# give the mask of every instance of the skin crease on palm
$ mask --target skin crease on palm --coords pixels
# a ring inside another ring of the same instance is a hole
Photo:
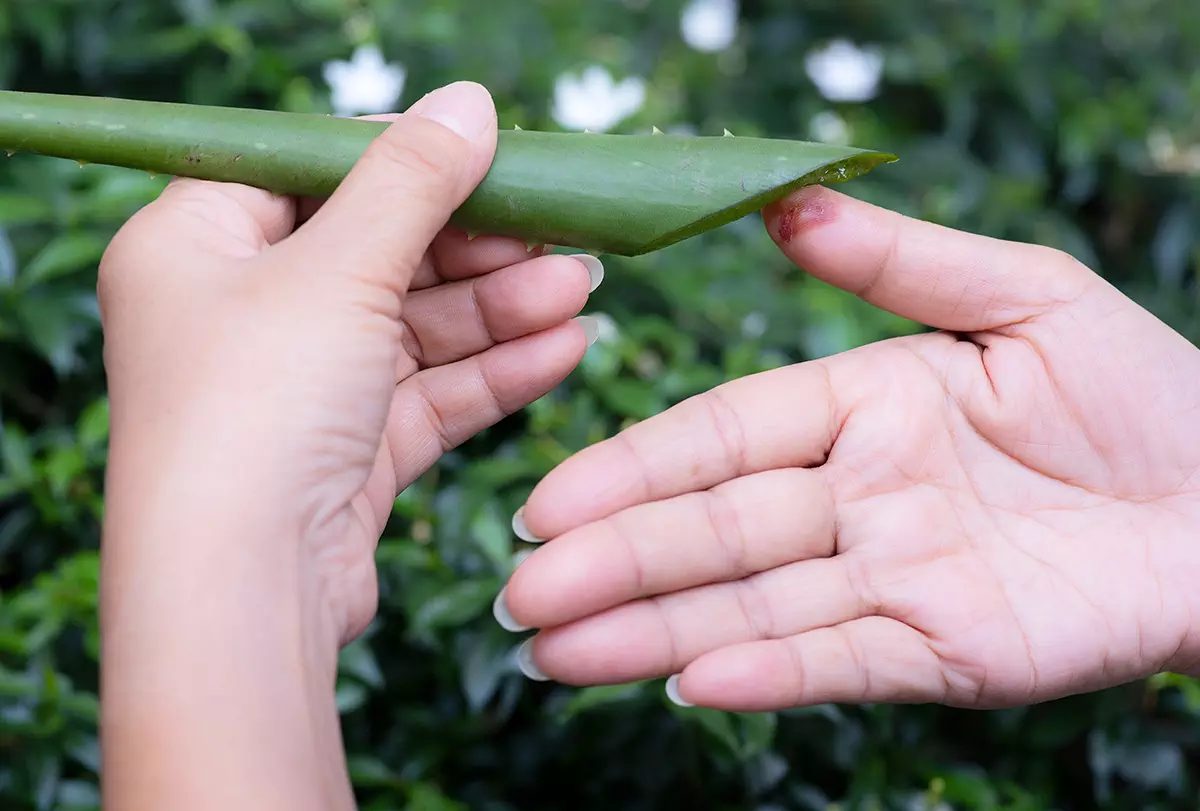
[[[1163,670],[1200,671],[1200,624],[1200,351],[1091,271],[1058,251],[957,232],[876,208],[825,188],[810,188],[763,212],[769,233],[797,266],[878,306],[942,331],[884,342],[728,383],[576,454],[538,484],[513,525],[528,539],[550,539],[521,564],[497,600],[496,615],[510,630],[542,629],[518,651],[526,674],[581,686],[668,677],[668,693],[678,701],[733,711],[761,711],[828,702],[935,702],[980,709],[1025,704],[1123,683]]]

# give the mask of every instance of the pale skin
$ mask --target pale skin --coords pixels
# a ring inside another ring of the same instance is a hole
[[[1026,703],[1125,681],[1160,670],[1200,671],[1196,613],[1200,352],[1085,269],[1055,252],[937,229],[824,190],[804,192],[765,212],[769,231],[796,264],[883,307],[971,339],[934,334],[882,344],[730,383],[582,452],[551,473],[529,497],[520,528],[550,540],[518,568],[497,606],[503,620],[541,628],[524,664],[535,674],[578,685],[672,676],[672,696],[712,707],[759,710],[830,701],[936,701],[976,707]],[[338,650],[367,625],[377,606],[374,551],[395,497],[451,447],[556,387],[578,365],[596,328],[578,316],[599,276],[598,265],[490,236],[471,241],[445,221],[483,176],[495,150],[496,112],[482,87],[459,83],[423,99],[387,131],[328,203],[296,202],[242,187],[179,181],[123,228],[103,260],[100,287],[113,418],[102,561],[102,726],[106,809],[353,809],[333,694]]]
[[[578,685],[667,677],[672,698],[723,710],[758,711],[830,702],[936,702],[976,709],[1026,704],[1110,686],[1166,670],[1200,672],[1200,351],[1079,263],[1047,248],[991,240],[915,221],[818,187],[804,191],[764,212],[768,230],[789,258],[815,275],[882,308],[945,331],[908,337],[730,382],[579,453],[543,479],[521,515],[530,537],[553,539],[521,564],[496,608],[505,624],[543,628],[524,652],[526,672]]]
[[[112,419],[102,562],[102,720],[105,809],[353,809],[333,694],[339,647],[362,631],[377,608],[374,549],[396,497],[451,447],[551,390],[577,367],[596,325],[575,319],[596,282],[597,263],[529,249],[518,240],[468,236],[444,223],[485,173],[495,149],[497,121],[489,95],[479,85],[457,84],[423,99],[375,143],[334,197],[298,228],[317,206],[238,187],[179,180],[118,233],[102,263],[100,285]],[[440,124],[449,116],[461,123],[466,139]]]

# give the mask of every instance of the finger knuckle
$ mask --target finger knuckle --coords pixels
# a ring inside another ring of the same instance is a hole
[[[661,662],[664,670],[680,670],[693,659],[693,653],[683,636],[683,629],[687,627],[686,623],[681,623],[671,607],[672,602],[661,594],[648,598],[648,604],[661,625],[662,640],[664,644],[661,648]]]
[[[745,627],[753,639],[763,640],[779,638],[778,625],[771,600],[762,587],[761,581],[757,578],[749,578],[732,582],[731,587],[735,601]]]
[[[866,562],[854,556],[843,556],[842,561],[846,584],[851,594],[858,604],[858,612],[860,616],[872,616],[882,613],[884,609],[884,602],[877,589],[870,568]]]
[[[632,591],[640,596],[650,594],[652,584],[646,563],[640,546],[635,542],[634,537],[620,526],[616,517],[612,516],[605,520],[604,524],[608,529],[616,543],[618,549],[622,550],[629,563],[627,570],[630,576],[630,583]]]
[[[873,695],[871,666],[868,660],[866,651],[859,637],[842,626],[838,626],[834,631],[844,648],[849,672],[853,673],[859,684],[858,692],[865,698]]]
[[[136,214],[119,230],[109,242],[98,265],[96,287],[97,298],[102,314],[123,296],[129,279],[139,263],[139,256],[146,237],[146,212]]]
[[[1048,296],[1059,302],[1066,302],[1077,298],[1090,288],[1098,277],[1092,270],[1074,255],[1060,248],[1045,246],[1033,246],[1036,253],[1037,266],[1041,269],[1046,281]]]
[[[443,453],[449,453],[457,447],[458,439],[451,431],[449,419],[440,406],[440,402],[433,392],[421,383],[417,390],[417,400],[425,422],[427,434],[437,440]]]
[[[733,474],[740,475],[749,469],[748,450],[745,432],[738,410],[731,404],[723,390],[718,388],[698,399],[706,410],[710,429],[722,450],[726,464]]]
[[[1041,255],[1041,264],[1051,271],[1077,273],[1086,269],[1084,265],[1073,255],[1062,249],[1048,246],[1035,246]]]
[[[701,492],[707,520],[716,545],[723,558],[724,569],[729,576],[740,579],[752,573],[753,569],[749,547],[741,522],[737,506],[731,503],[727,495],[720,488]]]

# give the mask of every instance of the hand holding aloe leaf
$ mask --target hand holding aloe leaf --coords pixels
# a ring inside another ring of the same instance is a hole
[[[470,240],[444,224],[486,174],[496,148],[497,118],[485,89],[462,82],[429,95],[388,129],[316,211],[299,212],[314,202],[241,185],[179,179],[133,217],[114,238],[100,266],[98,289],[111,417],[102,553],[104,807],[155,808],[181,800],[190,808],[225,807],[252,796],[262,809],[354,809],[344,770],[335,691],[339,647],[368,625],[378,603],[374,551],[399,495],[446,452],[553,389],[571,373],[596,335],[595,321],[579,320],[600,261],[532,251],[516,239],[488,236]]]
[[[883,152],[796,141],[718,136],[568,134],[515,130],[500,132],[496,155],[487,175],[450,221],[469,232],[515,237],[532,244],[551,244],[630,257],[651,252],[749,215],[803,186],[849,180],[897,158]],[[329,197],[387,123],[324,116],[127,100],[0,91],[0,150],[34,153],[196,179],[235,182],[287,195]]]

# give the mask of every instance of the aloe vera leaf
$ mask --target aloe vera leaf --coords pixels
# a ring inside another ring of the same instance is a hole
[[[497,153],[487,176],[450,220],[465,230],[630,257],[654,251],[751,214],[805,185],[845,181],[897,159],[894,154],[800,141],[755,138],[654,135],[572,134],[507,129],[499,133]],[[387,123],[315,115],[105,98],[0,91],[0,148],[192,178],[241,183],[281,194],[329,197]]]

